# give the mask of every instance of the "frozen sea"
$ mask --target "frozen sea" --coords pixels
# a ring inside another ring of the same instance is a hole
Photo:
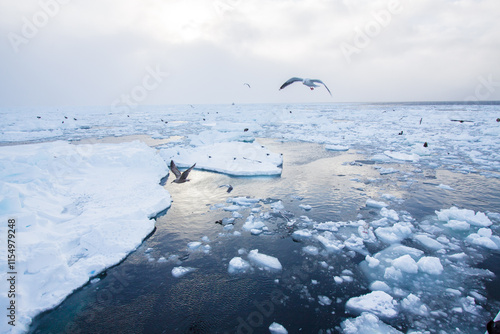
[[[0,220],[17,220],[17,326],[13,328],[3,321],[0,328],[6,332],[57,333],[388,333],[484,333],[486,323],[497,315],[500,305],[500,121],[500,104],[433,103],[143,106],[134,109],[101,107],[1,109],[0,156]],[[172,158],[181,168],[197,163],[188,183],[174,184],[166,166]],[[1,226],[2,239],[7,239],[7,227]],[[10,302],[3,292],[0,303]],[[6,247],[2,247],[2,258],[7,258]]]

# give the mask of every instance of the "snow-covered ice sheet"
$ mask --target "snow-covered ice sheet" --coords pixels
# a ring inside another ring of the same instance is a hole
[[[283,162],[282,155],[270,151],[264,147],[256,143],[234,142],[224,142],[212,144],[185,148],[179,148],[175,147],[162,149],[160,152],[161,156],[169,163],[172,159],[179,167],[186,167],[197,163],[195,168],[207,170],[238,176],[273,175],[280,175],[282,171],[281,167]]]
[[[160,179],[169,173],[167,166],[161,157],[144,143],[134,142],[119,144],[76,145],[61,141],[30,145],[0,147],[0,220],[16,219],[16,269],[18,276],[16,297],[18,309],[16,330],[24,330],[36,314],[56,306],[70,293],[107,268],[118,263],[141,244],[144,238],[153,231],[155,224],[153,216],[171,205],[170,194],[159,184]],[[0,299],[2,307],[8,302],[6,294],[1,294]],[[0,227],[1,234],[5,236],[7,226],[3,223]],[[6,258],[6,246],[0,250],[2,258]],[[2,291],[7,291],[4,286],[6,280],[2,280]]]

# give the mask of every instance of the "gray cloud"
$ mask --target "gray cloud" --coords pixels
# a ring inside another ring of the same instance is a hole
[[[495,16],[499,9],[496,0],[423,1],[403,0],[397,3],[401,10],[394,14],[390,13],[391,1],[303,1],[285,0],[248,2],[239,0],[203,1],[198,0],[130,1],[107,0],[97,3],[55,0],[12,2],[0,1],[0,9],[5,19],[0,24],[0,50],[1,58],[0,105],[108,105],[141,83],[149,68],[160,68],[170,75],[140,103],[149,104],[180,103],[230,103],[351,101],[444,100],[462,100],[471,95],[484,77],[500,83],[500,42],[497,36],[500,26]],[[332,89],[333,98],[319,88],[312,92],[299,84],[278,92],[279,85],[291,76],[319,77]],[[27,20],[34,24],[37,19],[39,26],[29,39],[25,37]],[[481,96],[489,99],[500,99],[500,87],[493,86],[492,91]],[[14,48],[13,34],[25,39]],[[353,46],[348,58],[341,45]],[[52,17],[40,3],[52,5]],[[47,15],[47,22],[43,22],[43,10]],[[242,85],[251,82],[251,90]]]

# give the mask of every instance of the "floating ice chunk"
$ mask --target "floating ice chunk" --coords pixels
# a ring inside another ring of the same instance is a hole
[[[312,236],[312,234],[310,230],[304,229],[302,230],[298,230],[293,232],[292,235],[292,239],[295,241],[302,241],[310,239]]]
[[[232,198],[231,201],[234,204],[242,206],[251,206],[259,202],[261,200],[257,198],[241,197],[235,197],[237,198]]]
[[[203,242],[208,243],[210,242],[210,240],[208,236],[203,236],[201,239]]]
[[[396,169],[395,169],[391,167],[389,168],[379,168],[379,172],[381,175],[385,175],[397,173],[400,171]]]
[[[244,273],[248,271],[251,267],[249,263],[240,257],[235,257],[230,260],[228,270],[229,274],[235,274]]]
[[[312,209],[312,207],[310,205],[300,204],[299,207],[306,211],[308,211]]]
[[[395,212],[397,211],[390,209],[385,208],[387,207],[382,207],[380,212],[380,216],[385,217],[394,221],[399,221],[399,215]]]
[[[457,261],[462,261],[468,258],[468,257],[465,253],[461,252],[459,253],[453,254],[448,256],[449,259]]]
[[[396,268],[392,266],[388,267],[387,267],[384,272],[384,279],[396,281],[400,281],[403,279],[403,275],[401,270]]]
[[[278,201],[271,204],[271,208],[275,211],[280,211],[285,209],[285,208],[281,200]]]
[[[436,215],[440,221],[444,221],[457,220],[464,221],[472,225],[480,227],[487,227],[493,224],[489,219],[484,213],[480,212],[475,213],[473,210],[463,209],[459,209],[455,207],[451,207],[450,209],[446,209],[438,211],[436,211]]]
[[[245,230],[250,231],[253,229],[261,229],[266,226],[263,222],[258,220],[256,221],[255,222],[255,218],[253,215],[249,215],[246,220],[242,227]]]
[[[411,313],[422,316],[425,316],[429,314],[429,311],[427,306],[421,302],[420,298],[419,297],[415,295],[410,293],[407,297],[402,300],[401,303],[402,308],[407,310]]]
[[[317,235],[316,238],[324,247],[328,252],[339,252],[342,248],[343,250],[344,246],[342,242],[334,237],[332,233],[328,231],[324,231],[321,235]]]
[[[252,228],[251,230],[250,228],[250,233],[253,235],[259,235],[263,233],[263,230],[262,229]]]
[[[285,328],[285,327],[278,323],[274,322],[269,326],[269,330],[271,334],[288,334],[288,332]]]
[[[413,238],[421,244],[428,249],[433,250],[439,250],[444,248],[444,246],[439,242],[433,239],[426,235],[420,234],[418,235],[414,235]]]
[[[372,199],[368,199],[366,202],[366,205],[367,207],[380,208],[378,209],[386,207],[389,205],[387,203],[383,202],[376,201]]]
[[[382,318],[393,318],[397,316],[397,302],[390,295],[383,291],[374,291],[372,292],[358,297],[354,297],[349,299],[346,304],[346,308],[356,313],[366,312],[370,312]]]
[[[189,267],[177,266],[179,267],[174,267],[171,272],[174,277],[178,278],[183,276],[195,270],[195,268]]]
[[[397,160],[401,160],[406,161],[415,162],[419,161],[420,157],[416,154],[407,154],[399,152],[389,151],[384,151],[384,154],[393,159]]]
[[[275,257],[270,256],[265,254],[258,253],[258,249],[255,249],[250,251],[248,255],[248,260],[249,258],[250,262],[259,267],[264,269],[274,271],[278,271],[282,270],[282,266],[279,260]]]
[[[315,256],[319,254],[319,251],[317,247],[310,245],[302,248],[303,252],[308,254],[313,255]]]
[[[352,319],[347,319],[341,323],[341,325],[344,334],[403,334],[403,333],[379,320],[377,316],[371,313],[364,312],[356,318]]]
[[[256,143],[232,142],[223,142],[206,145],[181,149],[160,149],[160,156],[169,163],[173,158],[179,167],[186,167],[191,165],[196,162],[196,168],[214,171],[231,175],[280,175],[282,171],[280,167],[283,161],[281,155],[272,152]]]
[[[407,254],[393,260],[392,262],[392,266],[404,272],[412,274],[416,274],[418,271],[418,266],[414,259],[409,255]]]
[[[319,295],[318,297],[318,301],[320,305],[325,306],[327,306],[332,304],[332,300],[328,297],[327,296]]]
[[[348,146],[336,145],[332,144],[329,144],[325,145],[325,147],[326,150],[335,151],[348,151],[349,149],[349,147]]]
[[[479,229],[478,233],[473,233],[469,235],[466,239],[469,243],[476,245],[481,246],[488,249],[495,250],[500,249],[499,245],[497,245],[491,238],[492,234],[490,229],[482,228],[480,229]]]
[[[225,211],[227,211],[231,212],[240,210],[242,208],[238,205],[229,205],[231,206],[223,207],[224,212]]]
[[[375,291],[381,291],[388,292],[392,289],[386,283],[382,281],[376,280],[370,284],[370,290]]]
[[[337,284],[341,284],[345,281],[339,276],[334,276],[334,280]]]
[[[348,248],[361,254],[365,255],[368,253],[365,248],[364,245],[364,239],[353,234],[352,233],[350,237],[349,238],[344,241],[344,245]]]
[[[470,229],[470,224],[464,221],[454,220],[453,219],[442,225],[453,230],[460,231],[466,231]]]
[[[366,255],[365,259],[368,264],[368,265],[370,268],[374,268],[378,266],[380,263],[380,261],[379,260],[375,258],[370,256],[371,255]]]
[[[443,271],[443,267],[439,259],[440,258],[432,257],[421,257],[417,263],[420,271],[430,274],[434,275],[438,275],[442,273]]]
[[[329,222],[316,223],[313,225],[314,229],[319,230],[327,231],[331,231],[335,232],[338,231],[339,225],[341,225],[337,222],[333,222],[329,221]]]
[[[404,225],[400,223],[396,223],[391,227],[380,227],[375,230],[376,236],[382,241],[389,244],[397,243],[405,239],[411,235],[412,231],[408,225]]]
[[[190,250],[194,250],[198,249],[201,245],[201,242],[199,242],[195,241],[197,242],[192,242],[188,243],[188,247]]]
[[[441,184],[440,183],[437,187],[442,189],[447,190],[453,191],[454,189],[451,187],[447,185]]]

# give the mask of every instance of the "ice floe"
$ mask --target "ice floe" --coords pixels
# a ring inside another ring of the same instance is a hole
[[[159,185],[160,179],[169,173],[167,166],[154,150],[139,142],[116,144],[75,145],[64,142],[52,142],[32,145],[0,147],[0,190],[0,216],[4,222],[11,218],[16,218],[16,233],[18,244],[17,268],[19,283],[17,287],[19,327],[27,326],[35,315],[56,306],[69,294],[109,267],[119,262],[140,245],[144,238],[153,231],[156,222],[151,218],[171,205],[170,194]],[[6,235],[6,225],[1,225],[0,230]]]
[[[174,147],[161,149],[159,154],[168,162],[173,159],[177,165],[181,167],[185,167],[190,166],[196,163],[196,168],[201,169],[238,176],[261,175],[280,175],[282,171],[281,167],[283,162],[282,155],[270,151],[264,147],[256,143],[234,142],[223,142],[213,144],[183,148]]]

